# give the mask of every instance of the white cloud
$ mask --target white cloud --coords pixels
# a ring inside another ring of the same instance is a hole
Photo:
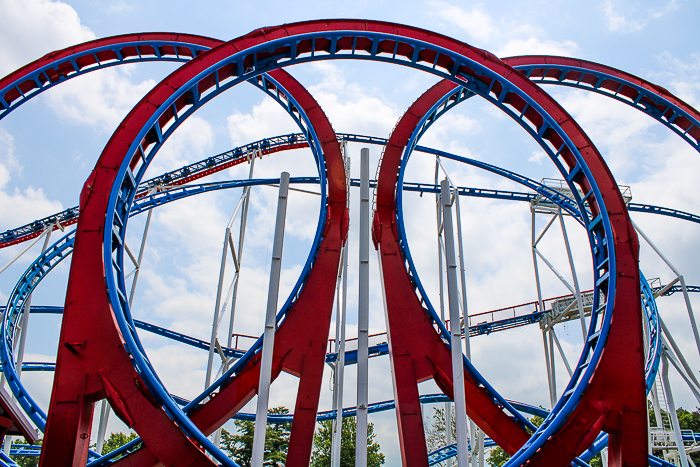
[[[469,12],[457,6],[441,1],[432,1],[428,4],[437,10],[436,15],[442,19],[456,25],[465,31],[471,38],[483,43],[487,42],[498,32],[491,17],[485,12],[481,3],[476,3]]]
[[[579,52],[579,45],[570,40],[559,41],[549,40],[542,40],[534,36],[525,39],[512,39],[505,44],[502,48],[498,49],[497,54],[500,57],[523,55],[545,55],[568,56],[576,56]]]
[[[489,14],[485,12],[482,4],[475,4],[469,12],[460,7],[441,1],[433,0],[429,4],[435,10],[433,14],[448,23],[459,28],[467,34],[471,40],[476,41],[472,45],[493,50],[500,57],[530,54],[538,54],[568,56],[573,56],[579,52],[579,47],[577,43],[571,40],[565,40],[559,41],[546,38],[546,32],[540,28],[529,24],[516,23],[504,20],[494,21]]]
[[[266,137],[298,132],[299,129],[284,109],[276,102],[271,98],[265,97],[260,103],[254,106],[251,113],[244,114],[237,110],[227,118],[227,122],[230,139],[233,146],[238,146],[262,139]]]
[[[129,69],[119,69],[113,68],[102,70],[72,79],[48,92],[46,97],[48,104],[61,118],[87,125],[94,126],[104,131],[112,132],[126,115],[131,108],[155,85],[155,80],[149,79],[135,84],[128,76]]]
[[[146,177],[157,176],[203,159],[211,154],[214,138],[214,131],[211,124],[199,116],[193,115],[183,122],[172,134],[161,148],[148,169],[148,173]]]
[[[328,62],[319,62],[312,65],[320,77],[320,81],[314,85],[308,86],[309,91],[317,100],[329,119],[336,132],[346,132],[370,135],[379,135],[387,137],[401,114],[398,110],[387,104],[384,100],[369,94],[369,90],[356,82],[347,82],[341,69],[338,65]]]
[[[608,30],[612,32],[625,33],[630,33],[639,31],[643,29],[652,21],[677,10],[681,7],[682,0],[670,0],[666,3],[659,6],[655,5],[640,13],[636,14],[638,19],[630,19],[626,16],[619,13],[611,1],[606,2],[603,9]],[[635,10],[633,7],[630,12],[635,15]]]
[[[634,21],[630,21],[625,16],[618,14],[611,2],[606,2],[604,9],[605,17],[608,29],[610,31],[625,33],[634,32],[641,30],[646,26],[646,22]]]
[[[59,211],[63,209],[60,202],[49,200],[41,188],[36,188],[29,186],[21,190],[19,188],[9,189],[8,185],[11,180],[11,172],[20,172],[22,168],[17,159],[14,152],[14,141],[12,135],[0,128],[0,229],[4,230],[20,226]]]
[[[95,35],[91,30],[82,24],[75,10],[70,6],[64,3],[44,0],[0,0],[0,54],[0,75],[4,75],[36,59],[49,52],[93,39]]]

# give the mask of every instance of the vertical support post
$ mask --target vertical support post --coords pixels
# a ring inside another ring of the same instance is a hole
[[[104,444],[106,432],[110,411],[110,407],[106,399],[103,399],[101,404],[100,415],[97,438],[96,452],[101,455]]]
[[[541,287],[536,250],[537,239],[536,238],[536,213],[534,208],[531,204],[531,246],[535,279],[538,299],[538,303],[539,311],[544,311],[544,303],[542,297]],[[553,370],[550,365],[550,349],[547,341],[546,330],[546,326],[542,331],[545,356],[545,360],[548,379],[548,383],[550,395],[550,403],[552,409],[557,401],[553,390]]]
[[[228,253],[228,245],[231,232],[230,226],[227,226],[225,233],[220,268],[219,278],[215,303],[215,310],[212,325],[211,341],[210,343],[205,381],[205,389],[208,388],[211,383],[214,356],[216,352],[216,344],[221,303],[223,292],[223,284]]]
[[[556,402],[556,398],[553,392],[552,375],[552,370],[550,364],[550,351],[549,346],[547,340],[547,333],[546,329],[542,329],[542,333],[544,348],[546,368],[547,370],[549,391],[550,395],[550,400],[551,408],[553,408]]]
[[[558,212],[560,223],[568,258],[569,263],[572,275],[573,283],[575,290],[575,297],[577,302],[582,332],[583,340],[585,343],[587,336],[587,332],[583,306],[578,279],[577,276],[569,240],[565,225],[564,218],[561,207],[559,207]]]
[[[468,465],[469,454],[467,444],[467,433],[466,406],[463,356],[462,352],[457,279],[457,266],[455,258],[454,233],[451,209],[452,205],[450,189],[448,180],[442,180],[441,185],[445,246],[446,254],[449,310],[450,314],[450,335],[454,392],[457,446],[458,454],[458,467],[464,467]]]
[[[347,307],[347,286],[348,264],[349,262],[347,242],[343,249],[343,260],[340,273],[342,277],[342,303],[340,300],[341,290],[340,283],[337,291],[338,299],[337,303],[336,348],[337,357],[335,371],[335,383],[333,404],[336,411],[336,418],[334,422],[334,428],[333,437],[331,443],[331,467],[340,467],[340,461],[342,441],[343,407],[344,372],[345,350],[346,317]],[[350,163],[349,158],[346,158],[346,172],[349,179]]]
[[[276,318],[281,267],[289,180],[289,173],[282,172],[280,182],[278,204],[270,272],[270,278],[262,352],[258,390],[258,395],[251,466],[256,467],[263,467],[264,453],[271,375],[276,327]]]
[[[556,374],[555,363],[554,344],[553,339],[554,329],[552,325],[549,329],[549,353],[550,357],[551,379],[552,387],[551,389],[553,400],[554,401],[552,407],[554,407],[554,403],[557,401]]]
[[[672,392],[668,377],[668,361],[665,349],[662,353],[662,380],[667,402],[673,430],[679,452],[682,467],[689,467],[687,456],[684,446],[683,439],[681,433]]]
[[[485,467],[485,434],[483,430],[479,430],[478,435],[478,441],[479,445],[478,446],[479,451],[478,454],[479,463],[479,467]]]
[[[360,467],[367,467],[367,425],[368,403],[368,338],[369,316],[369,250],[370,216],[369,163],[369,149],[361,148],[360,215],[359,275],[358,326],[357,394],[356,437],[356,447],[355,466]]]
[[[441,196],[438,191],[435,196],[436,200],[437,241],[438,253],[438,269],[439,293],[440,318],[445,324],[444,290],[443,267],[443,253],[442,232],[443,230]],[[453,444],[451,427],[452,423],[452,403],[447,401],[444,405],[445,423],[445,444],[448,446]],[[438,159],[436,157],[435,175],[434,184],[438,185],[438,168],[440,167]],[[447,467],[452,467],[453,463],[453,458],[447,459]]]

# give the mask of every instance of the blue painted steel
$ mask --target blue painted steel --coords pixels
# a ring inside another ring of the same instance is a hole
[[[5,451],[0,451],[0,465],[6,467],[18,467],[18,465],[8,456],[3,452]]]
[[[548,417],[525,444],[510,460],[507,465],[521,465],[541,447],[544,442],[561,428],[575,408],[591,378],[603,351],[612,316],[615,287],[615,256],[613,243],[604,241],[612,236],[612,229],[598,188],[579,151],[559,126],[541,109],[537,108],[538,112],[545,120],[544,126],[558,132],[578,163],[574,170],[579,170],[588,181],[601,213],[596,219],[592,219],[567,170],[558,158],[563,146],[555,153],[541,137],[543,133],[537,131],[524,122],[523,114],[519,115],[492,97],[486,94],[485,98],[503,110],[524,128],[540,145],[550,157],[566,180],[575,198],[583,223],[587,228],[591,250],[593,254],[594,271],[605,271],[604,280],[595,281],[594,299],[589,330],[579,362],[566,389]],[[446,341],[449,336],[445,327],[432,306],[419,279],[408,247],[403,219],[403,193],[402,186],[407,162],[419,138],[438,117],[448,110],[448,104],[455,90],[444,95],[420,121],[410,138],[402,160],[397,189],[397,224],[400,244],[410,275],[429,317],[438,327]],[[479,383],[484,379],[470,368],[470,362],[464,357],[465,367]],[[524,425],[534,428],[522,415],[518,420]],[[494,399],[500,397],[493,389],[485,385]],[[531,105],[536,108],[536,103],[521,95]],[[604,312],[602,321],[597,319],[597,313]],[[601,294],[604,298],[604,304],[600,304]]]
[[[114,51],[118,59],[106,62],[99,62],[93,66],[86,67],[81,70],[74,61],[85,53],[71,55],[40,68],[27,75],[23,79],[33,79],[39,87],[32,90],[28,93],[23,93],[15,83],[0,90],[0,97],[13,88],[17,88],[22,97],[11,104],[7,104],[4,100],[0,98],[0,119],[4,118],[15,109],[43,91],[74,77],[99,69],[128,63],[150,61],[162,61],[185,62],[190,60],[209,48],[198,45],[175,41],[141,41],[137,42],[123,43],[103,46],[91,50],[95,55],[103,51]],[[68,63],[73,68],[73,72],[66,73],[60,80],[54,82],[40,79],[46,77],[45,72],[54,70]],[[172,46],[185,48],[190,50],[191,56],[163,54],[159,52],[162,46]],[[138,57],[123,59],[120,50],[128,47],[135,47],[139,53]],[[153,53],[146,53],[147,47],[153,47]]]
[[[153,114],[127,152],[116,178],[109,199],[106,218],[111,227],[105,230],[103,255],[107,265],[105,281],[116,319],[135,369],[144,380],[153,396],[162,406],[170,418],[174,420],[185,433],[198,443],[218,461],[227,466],[237,467],[236,463],[223,454],[193,423],[167,392],[150,363],[137,335],[126,297],[126,284],[123,272],[124,256],[124,242],[128,216],[136,194],[136,190],[150,163],[162,145],[180,124],[200,107],[225,90],[242,81],[240,77],[222,85],[218,79],[213,90],[202,97],[197,89],[198,83],[217,70],[209,69],[192,79],[178,90]],[[316,235],[303,271],[277,318],[277,325],[282,322],[298,297],[309,275],[318,251],[326,218],[326,203],[325,162],[322,156],[321,146],[314,129],[302,108],[278,83],[267,77],[285,97],[284,102],[277,96],[278,102],[298,111],[290,114],[307,138],[318,167],[322,200]],[[233,374],[245,365],[262,346],[261,337],[243,357],[238,360],[227,373],[220,378],[198,398],[184,409],[189,410],[218,388]],[[195,97],[193,104],[178,116],[174,102],[186,92]],[[153,128],[159,139],[145,155],[140,143]],[[163,132],[157,119],[167,111],[175,111],[175,121]],[[141,156],[136,167],[129,166],[138,150]],[[256,77],[262,73],[250,73],[245,80]]]
[[[543,84],[553,84],[573,87],[595,92],[617,100],[645,113],[673,131],[684,139],[700,152],[700,141],[696,141],[689,133],[674,125],[673,121],[680,116],[689,120],[695,126],[700,127],[700,122],[695,117],[668,100],[630,81],[600,71],[556,64],[546,65],[525,65],[515,66],[513,67],[526,74],[531,81]],[[634,101],[626,96],[601,87],[606,79],[620,84],[620,90],[623,85],[632,88],[640,94]],[[592,85],[582,81],[583,75],[577,79],[566,79],[567,74],[572,72],[578,74],[582,73],[597,77],[597,83]],[[548,69],[546,68],[563,72],[558,78],[547,77],[547,72],[542,77],[530,75],[536,69]],[[663,113],[654,105],[647,105],[643,99],[647,99],[655,104],[659,104],[667,108]],[[669,109],[673,112],[671,117],[665,116]]]
[[[244,145],[156,177],[140,184],[137,191],[137,197],[151,190],[177,183],[194,176],[198,176],[226,165],[236,163],[245,159],[251,151],[264,148],[269,152],[294,145],[308,144],[303,133],[295,133],[267,138]],[[74,223],[79,215],[79,210],[76,206],[19,227],[0,233],[0,245],[12,242],[18,239],[39,234],[52,224],[58,223],[64,225]],[[531,201],[537,196],[532,194],[480,188],[460,188],[460,195],[473,196],[519,201]],[[556,196],[557,192],[541,184],[530,185],[531,180],[518,174],[473,159],[463,158],[462,162],[468,163],[519,182],[523,180],[525,185],[542,195],[546,192]],[[635,203],[631,203],[627,206],[630,211],[650,213],[676,218],[700,224],[700,216],[691,213],[669,208]],[[361,135],[337,133],[339,141],[354,142],[379,145],[386,145],[388,139]],[[423,193],[433,193],[440,189],[428,184],[412,183],[404,182],[403,190],[408,191],[417,191]],[[423,146],[416,146],[413,150],[452,159],[458,157],[446,152]],[[352,187],[357,185],[358,180],[351,180]],[[376,181],[371,181],[369,186],[375,186]]]
[[[11,456],[26,456],[35,457],[41,455],[41,445],[30,445],[16,444],[12,444],[10,452]]]

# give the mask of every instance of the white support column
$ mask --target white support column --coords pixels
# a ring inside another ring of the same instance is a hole
[[[536,213],[533,205],[531,208],[531,247],[538,302],[539,311],[544,312],[544,304],[542,296],[541,285],[537,257],[537,244],[554,220],[554,216],[551,220],[540,236],[536,238]],[[546,368],[547,372],[551,409],[555,406],[556,400],[553,389],[554,386],[552,381],[553,371],[550,365],[550,351],[546,335],[546,326],[542,330]]]
[[[274,238],[273,243],[267,306],[260,370],[254,439],[253,444],[251,466],[256,467],[263,467],[264,453],[271,374],[276,326],[276,318],[284,236],[289,179],[289,173],[283,172],[281,176]]]
[[[216,352],[216,344],[218,332],[218,327],[221,303],[223,292],[223,284],[225,276],[225,271],[228,254],[228,248],[231,231],[230,226],[226,227],[223,243],[223,248],[220,266],[219,278],[215,303],[215,310],[212,324],[212,328],[205,381],[205,389],[210,386],[212,377],[214,356]]]
[[[344,377],[345,345],[347,297],[348,250],[346,245],[343,254],[342,279],[342,302],[339,304],[338,311],[340,323],[340,331],[337,348],[337,357],[335,373],[335,381],[334,404],[337,411],[336,415],[334,436],[332,440],[331,467],[339,467],[342,443],[343,401]]]
[[[103,399],[101,404],[100,415],[97,438],[96,451],[98,454],[102,454],[102,451],[104,444],[107,426],[110,413],[110,407],[106,399]]]
[[[553,338],[554,328],[550,326],[549,333],[549,344],[550,366],[551,370],[552,394],[554,403],[553,403],[552,407],[554,407],[554,404],[557,400],[556,373],[555,359]]]
[[[460,198],[458,188],[454,186],[455,192],[455,197],[456,219],[457,227],[458,253],[460,264],[460,277],[462,304],[462,311],[464,322],[465,350],[466,356],[471,361],[470,340],[470,336],[469,332],[470,328],[468,317],[468,308],[466,282],[465,262],[464,258],[463,241],[461,217],[461,212],[459,200]]]
[[[369,249],[370,215],[369,164],[369,149],[361,148],[360,233],[359,258],[359,289],[358,312],[358,350],[357,373],[357,401],[356,424],[356,445],[355,466],[360,467],[367,467],[367,425],[368,403],[368,338],[369,316]]]
[[[479,467],[485,467],[485,434],[483,430],[479,430],[478,439],[478,449],[479,449],[478,453]]]
[[[452,204],[449,181],[444,179],[441,183],[441,193],[442,199],[444,232],[447,268],[448,298],[450,317],[450,335],[455,408],[456,434],[459,467],[467,467],[469,456],[467,442],[467,429],[463,355],[462,351],[457,278],[457,266],[455,257],[454,234],[451,209]]]
[[[331,467],[340,467],[340,461],[342,440],[344,373],[346,325],[347,299],[347,280],[349,259],[348,258],[348,246],[346,242],[342,252],[342,264],[339,272],[337,292],[336,337],[336,348],[337,358],[335,367],[334,390],[333,406],[336,411],[336,417],[333,427],[333,436],[331,442]],[[346,177],[350,178],[350,159],[346,156]],[[341,299],[341,290],[340,283],[342,277],[342,302]],[[342,148],[345,150],[345,143]]]
[[[556,398],[553,390],[554,386],[552,379],[552,370],[550,364],[550,351],[549,346],[547,340],[547,333],[546,329],[542,329],[542,333],[544,348],[545,360],[547,372],[550,397],[551,408],[553,408],[556,402]]]
[[[689,467],[688,461],[681,433],[675,405],[670,384],[668,378],[668,360],[665,352],[662,352],[662,381],[667,402],[673,430],[679,452],[682,467]]]
[[[564,240],[571,271],[577,304],[580,320],[583,339],[585,343],[587,336],[587,329],[580,289],[569,240],[565,225],[564,217],[560,206],[558,211],[558,215]]]
[[[440,317],[444,324],[446,323],[444,301],[444,282],[443,259],[444,245],[442,239],[443,226],[442,221],[442,205],[440,192],[435,194],[436,204],[437,237],[438,259],[438,274]],[[444,405],[445,425],[445,446],[453,444],[451,427],[452,423],[452,403],[447,401]],[[439,158],[436,159],[434,183],[437,185],[438,181]],[[446,460],[448,467],[452,467],[453,463],[453,457]]]

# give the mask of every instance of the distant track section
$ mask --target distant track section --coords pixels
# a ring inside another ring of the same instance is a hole
[[[308,143],[303,133],[294,133],[264,139],[247,144],[172,171],[141,183],[138,189],[137,199],[150,192],[165,191],[172,187],[183,185],[248,161],[253,157],[259,157],[277,152],[308,147]],[[79,216],[79,210],[77,206],[32,222],[23,226],[0,233],[0,249],[30,240],[38,236],[48,228],[55,230],[74,224]],[[465,187],[460,189],[460,195],[519,201],[530,201],[536,198],[537,194],[512,191]],[[700,224],[700,216],[679,210],[664,207],[634,203],[630,203],[627,208],[631,211],[662,215]],[[338,141],[380,145],[386,145],[388,139],[362,135],[338,133]],[[413,183],[404,183],[405,191],[416,191],[422,193],[435,193],[439,191],[439,187],[431,184]],[[417,145],[415,151],[438,155],[446,155],[441,151]],[[359,186],[359,180],[351,180],[352,186]],[[376,186],[376,181],[371,181],[372,186]]]

